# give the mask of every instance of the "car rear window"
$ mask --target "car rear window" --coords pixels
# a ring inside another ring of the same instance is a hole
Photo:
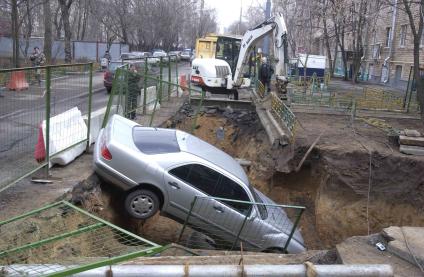
[[[162,129],[141,127],[133,127],[133,137],[134,143],[138,149],[142,152],[146,154],[156,154],[175,153],[180,152],[175,130]]]

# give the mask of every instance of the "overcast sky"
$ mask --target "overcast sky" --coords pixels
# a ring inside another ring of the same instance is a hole
[[[205,0],[206,5],[211,8],[215,8],[217,12],[217,17],[218,21],[219,31],[222,32],[224,28],[229,26],[230,24],[239,19],[240,11],[240,6],[242,3],[243,13],[244,14],[248,7],[252,5],[252,4],[261,3],[265,6],[266,0]]]

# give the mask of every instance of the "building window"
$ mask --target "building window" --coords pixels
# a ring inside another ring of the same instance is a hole
[[[400,46],[403,47],[406,45],[406,41],[407,29],[407,25],[403,25],[401,26],[400,35]]]
[[[375,59],[379,59],[380,57],[380,44],[375,44],[374,46],[373,44],[372,53],[372,58]]]
[[[386,30],[386,37],[385,46],[388,47],[390,46],[391,36],[391,27],[387,27]]]

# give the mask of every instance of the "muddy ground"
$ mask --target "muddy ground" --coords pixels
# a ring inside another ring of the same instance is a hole
[[[300,222],[301,232],[309,249],[330,249],[347,237],[378,232],[383,228],[393,225],[424,226],[424,157],[409,156],[400,153],[396,144],[388,134],[388,125],[393,129],[416,129],[423,132],[424,128],[420,121],[409,119],[392,119],[376,124],[368,119],[357,119],[352,123],[349,117],[329,115],[297,114],[301,125],[297,129],[293,146],[270,148],[268,139],[255,112],[236,112],[229,109],[206,108],[194,124],[190,107],[184,106],[174,118],[166,123],[166,127],[173,127],[188,131],[194,130],[194,134],[228,153],[234,157],[252,161],[251,165],[245,168],[252,184],[275,201],[282,204],[301,205],[307,208]],[[169,219],[159,216],[144,222],[133,220],[127,217],[123,210],[121,194],[109,185],[103,184],[97,193],[78,191],[73,195],[83,195],[91,200],[83,201],[86,208],[117,224],[156,242],[163,244],[176,241],[181,228],[179,224]],[[295,172],[296,167],[316,137],[322,133],[321,138],[299,171]]]

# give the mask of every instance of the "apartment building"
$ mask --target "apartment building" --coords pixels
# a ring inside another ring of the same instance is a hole
[[[413,63],[413,38],[410,23],[407,15],[404,11],[402,2],[398,1],[397,5],[383,7],[379,11],[374,26],[369,26],[372,28],[364,54],[364,60],[362,66],[362,70],[364,77],[370,81],[383,84],[402,89],[406,87]],[[424,65],[424,34],[421,39],[420,64]],[[419,13],[419,9],[414,9],[413,12]]]

